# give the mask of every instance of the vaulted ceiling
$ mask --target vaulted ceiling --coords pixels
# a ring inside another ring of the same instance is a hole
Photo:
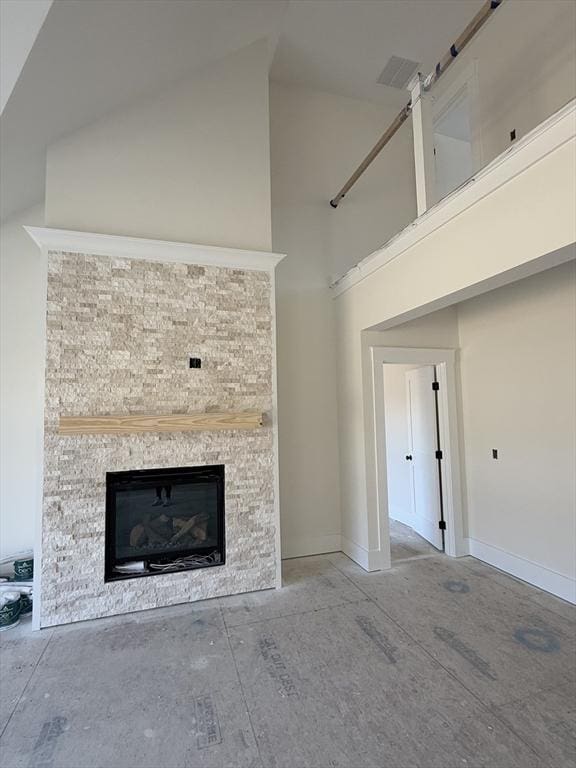
[[[376,83],[391,54],[422,62],[424,72],[429,70],[479,8],[483,0],[288,0],[54,0],[0,118],[2,173],[2,218],[43,199],[46,148],[60,137],[90,123],[136,97],[156,91],[167,84],[261,38],[268,38],[272,79],[309,86],[356,98],[401,105],[407,94]]]

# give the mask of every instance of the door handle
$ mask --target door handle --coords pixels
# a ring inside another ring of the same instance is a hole
[[[412,461],[413,458],[412,455],[406,455],[406,460],[411,461]]]

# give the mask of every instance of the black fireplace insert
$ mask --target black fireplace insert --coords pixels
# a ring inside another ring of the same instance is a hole
[[[224,465],[143,470],[106,473],[105,581],[109,581],[219,565],[225,563],[224,510]]]

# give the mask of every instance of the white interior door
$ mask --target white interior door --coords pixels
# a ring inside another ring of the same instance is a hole
[[[473,175],[474,169],[472,140],[470,124],[470,101],[465,91],[463,95],[456,99],[434,122],[434,153],[436,188],[436,200],[441,200]]]
[[[425,366],[406,372],[408,411],[409,451],[407,458],[411,466],[411,472],[414,519],[413,529],[438,549],[443,550],[443,537],[438,522],[442,519],[438,462],[436,455],[438,447],[436,399],[432,385],[435,380],[435,366]]]

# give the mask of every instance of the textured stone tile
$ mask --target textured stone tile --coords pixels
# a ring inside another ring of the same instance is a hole
[[[274,447],[271,425],[252,432],[235,431],[105,436],[58,436],[57,428],[60,415],[132,414],[254,409],[269,413],[272,406],[273,349],[270,275],[260,272],[54,252],[49,254],[42,588],[42,624],[46,626],[268,588],[275,585]],[[218,464],[226,467],[226,564],[221,567],[104,584],[105,472],[137,469]],[[202,357],[202,369],[188,368],[189,356]]]

